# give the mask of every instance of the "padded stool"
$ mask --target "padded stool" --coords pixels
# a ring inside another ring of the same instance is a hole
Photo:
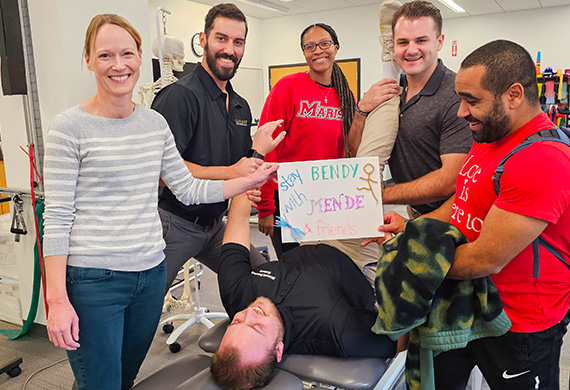
[[[396,366],[390,364],[393,359],[363,358],[347,358],[319,355],[308,355],[284,354],[282,361],[278,364],[278,368],[290,372],[300,379],[310,382],[316,382],[348,389],[362,390],[375,388],[387,371],[388,367],[400,373],[403,368],[403,356],[401,363]],[[220,322],[205,332],[199,339],[198,344],[204,351],[213,353],[217,350],[230,320],[228,319]]]

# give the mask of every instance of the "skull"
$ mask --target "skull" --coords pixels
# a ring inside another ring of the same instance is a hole
[[[170,61],[172,65],[172,69],[176,71],[181,72],[185,63],[184,60],[185,53],[184,52],[184,44],[181,40],[176,37],[172,35],[164,34],[161,38],[163,57],[164,61]],[[159,56],[158,49],[158,43],[156,38],[152,45],[152,50],[153,54],[157,57]]]

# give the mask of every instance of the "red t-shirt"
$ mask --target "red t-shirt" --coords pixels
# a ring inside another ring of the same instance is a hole
[[[260,120],[260,125],[273,120],[283,119],[284,123],[276,131],[274,136],[285,130],[287,134],[283,141],[271,152],[266,155],[265,162],[291,162],[343,158],[344,153],[343,126],[343,116],[339,101],[339,97],[334,88],[323,86],[310,79],[306,72],[300,72],[284,77],[273,87],[265,103]],[[273,214],[275,210],[274,201],[274,193],[276,186],[275,182],[269,181],[261,188],[262,196],[257,208],[261,217]]]
[[[570,263],[570,147],[557,142],[538,142],[516,153],[505,163],[502,177],[500,195],[496,196],[493,179],[494,171],[501,160],[521,142],[530,135],[544,129],[555,127],[545,114],[540,114],[510,135],[491,144],[475,142],[458,176],[451,223],[457,226],[471,242],[478,238],[483,221],[492,205],[506,211],[540,219],[550,223],[540,236],[557,250],[566,261]],[[533,278],[533,264],[532,245],[526,248],[498,273],[491,276],[503,301],[505,311],[513,323],[511,332],[537,332],[548,328],[559,322],[569,310],[570,290],[570,270],[541,245],[540,252],[540,278]]]

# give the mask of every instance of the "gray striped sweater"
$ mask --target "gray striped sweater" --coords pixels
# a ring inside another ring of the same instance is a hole
[[[164,181],[181,202],[189,205],[223,201],[222,182],[193,179],[176,148],[172,134],[164,118],[156,112],[138,105],[129,117],[119,119],[99,117],[88,113],[79,105],[68,109],[55,117],[48,132],[44,164],[45,188],[44,241],[44,256],[68,255],[68,266],[103,268],[120,271],[140,271],[152,268],[164,259],[163,250],[165,246],[157,206],[159,176]]]

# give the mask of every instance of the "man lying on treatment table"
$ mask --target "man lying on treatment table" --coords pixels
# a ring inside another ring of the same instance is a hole
[[[263,386],[270,381],[277,363],[281,360],[283,353],[331,355],[345,357],[363,357],[392,358],[396,352],[396,342],[383,335],[376,335],[370,330],[376,319],[374,291],[353,261],[339,250],[325,244],[301,246],[290,251],[279,261],[264,264],[252,269],[250,265],[249,245],[250,241],[249,218],[252,205],[245,195],[240,195],[232,200],[223,242],[222,259],[218,275],[218,281],[223,305],[232,320],[211,363],[211,370],[214,379],[220,386],[237,389],[246,389]]]

